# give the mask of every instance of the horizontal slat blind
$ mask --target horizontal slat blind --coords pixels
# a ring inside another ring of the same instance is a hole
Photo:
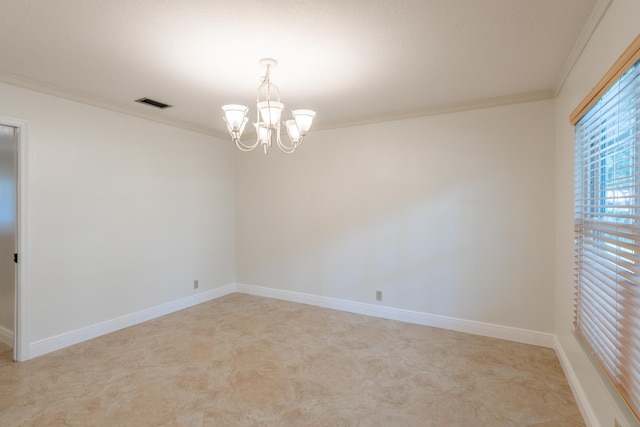
[[[622,396],[636,415],[640,414],[640,60],[633,64],[597,99],[576,124],[575,135],[575,301],[574,325]]]

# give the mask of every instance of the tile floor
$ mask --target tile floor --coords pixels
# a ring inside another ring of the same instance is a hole
[[[233,294],[22,363],[11,362],[11,349],[0,346],[0,426],[389,426],[498,427],[503,426],[574,427],[585,426],[553,349],[544,348],[242,294]]]

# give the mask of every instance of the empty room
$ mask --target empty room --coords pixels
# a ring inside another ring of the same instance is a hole
[[[0,426],[452,426],[625,427],[640,426],[640,127],[640,0],[324,0],[308,1],[0,0]]]

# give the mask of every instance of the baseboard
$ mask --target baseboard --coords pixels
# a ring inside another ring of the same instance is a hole
[[[364,303],[289,291],[243,284],[236,284],[236,291],[243,293],[301,303],[382,318],[435,327],[506,340],[550,348],[555,348],[555,336],[552,334],[505,326],[413,311]]]
[[[499,325],[407,310],[302,293],[242,284],[232,284],[163,304],[86,327],[33,342],[29,346],[29,358],[33,358],[125,328],[208,301],[236,292],[301,303],[349,312],[451,330],[545,347],[554,348],[555,344],[554,335],[546,333]],[[0,330],[0,340],[3,340],[2,328]],[[9,342],[13,342],[12,334]]]
[[[146,309],[141,311],[129,314],[83,328],[33,342],[29,345],[29,356],[32,358],[64,348],[103,335],[150,320],[168,314],[235,292],[235,285],[232,284],[200,293]]]
[[[12,347],[14,346],[14,335],[12,331],[7,328],[0,326],[0,342],[4,344],[8,345]]]
[[[553,340],[555,341],[555,350],[561,365],[579,408],[587,426],[588,427],[599,427],[599,425],[595,414],[591,406],[588,401],[586,394],[565,352],[563,347],[557,337]]]

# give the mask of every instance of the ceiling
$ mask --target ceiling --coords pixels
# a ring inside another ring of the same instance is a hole
[[[0,0],[0,81],[2,81],[219,136],[226,136],[220,105],[233,103],[249,105],[251,119],[255,114],[255,93],[262,70],[258,65],[259,58],[274,57],[280,63],[271,73],[271,80],[280,87],[287,119],[291,108],[308,108],[318,111],[314,127],[327,128],[420,115],[494,102],[551,97],[557,91],[609,2],[604,0],[265,0],[57,0]],[[173,105],[173,109],[159,110],[132,102],[144,96]]]

